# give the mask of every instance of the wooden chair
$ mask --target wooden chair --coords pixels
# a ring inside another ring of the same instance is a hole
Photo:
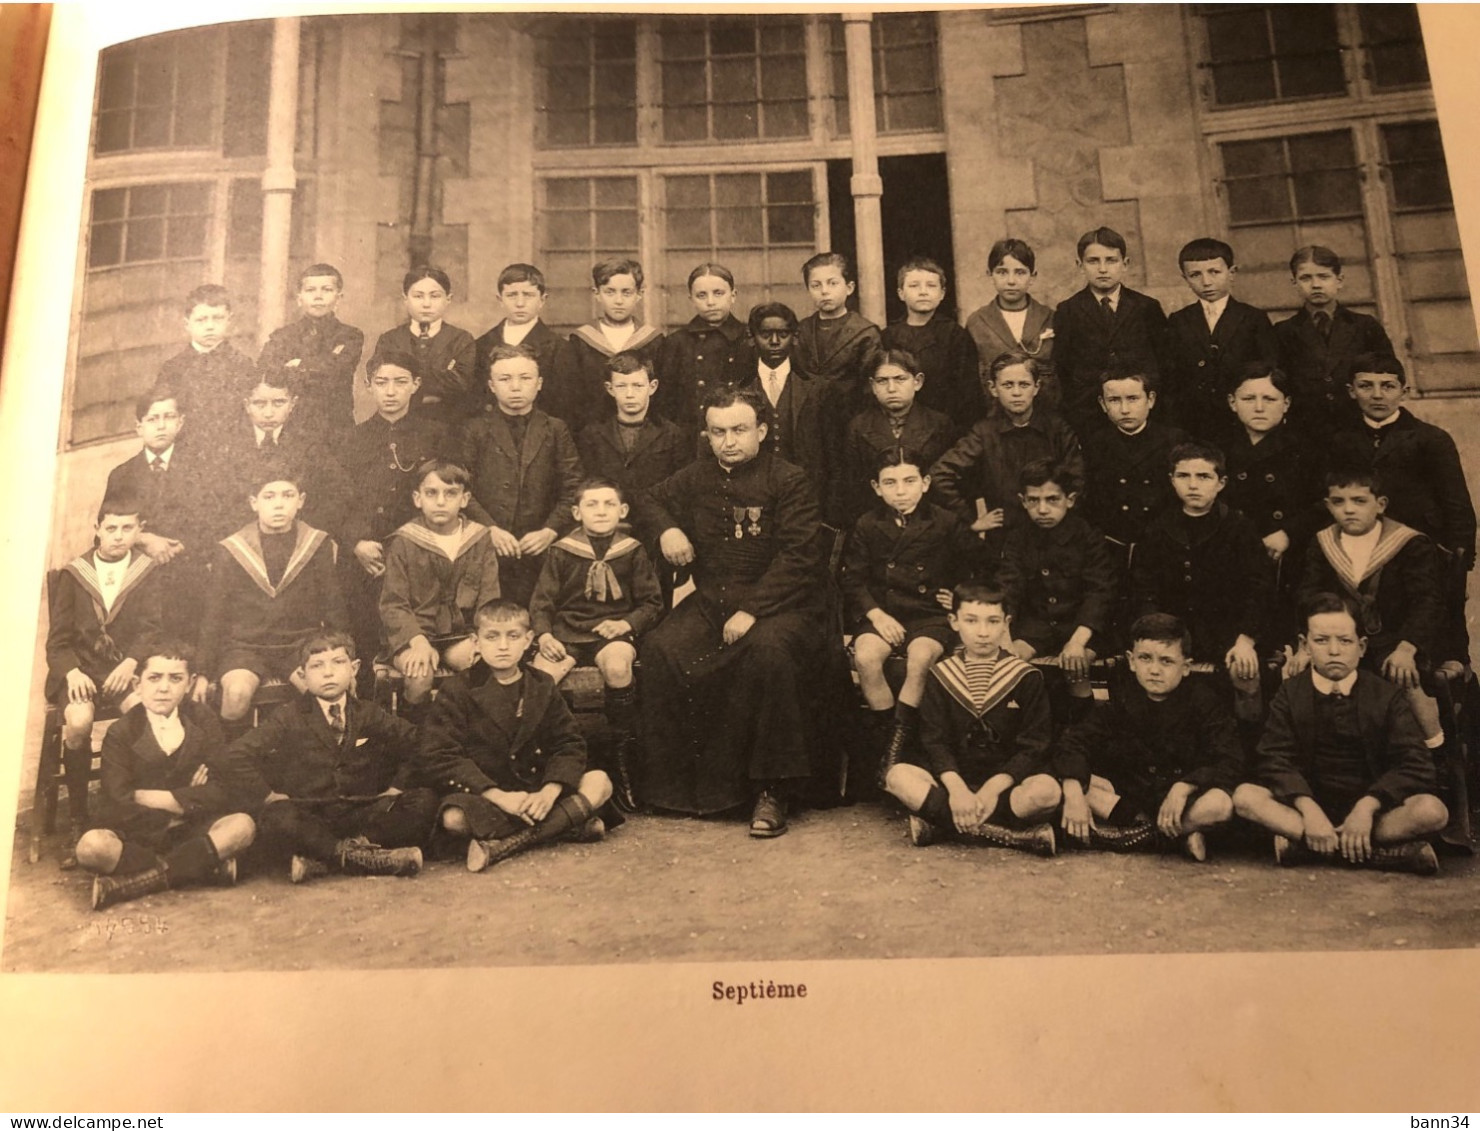
[[[32,864],[39,862],[42,838],[54,835],[61,791],[72,788],[63,769],[63,711],[59,705],[48,705],[45,712],[42,739],[36,774],[27,861]],[[116,708],[99,705],[96,711],[93,736],[99,736],[98,724],[103,724],[103,728],[121,716]],[[87,788],[101,777],[100,749],[94,741],[86,782],[82,788]]]

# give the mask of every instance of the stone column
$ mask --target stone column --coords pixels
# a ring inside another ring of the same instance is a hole
[[[885,324],[884,260],[881,215],[882,181],[878,170],[877,133],[871,35],[871,16],[865,12],[850,11],[843,13],[848,81],[852,166],[850,189],[854,201],[859,301],[861,314],[880,326]]]
[[[300,31],[300,18],[289,17],[274,19],[267,135],[267,164],[262,178],[263,216],[258,322],[263,337],[286,320],[293,197],[297,184],[294,160],[298,111]]]

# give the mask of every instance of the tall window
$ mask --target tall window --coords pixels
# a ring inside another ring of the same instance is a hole
[[[567,21],[547,25],[538,45],[543,89],[540,104],[541,144],[548,148],[633,144],[637,137],[637,23],[631,19],[613,20],[593,19],[579,22]]]
[[[155,262],[204,261],[206,250],[206,235],[211,216],[211,184],[207,182],[180,182],[95,190],[92,199],[92,214],[88,240],[88,270]]]
[[[808,135],[805,26],[801,17],[747,16],[664,21],[660,26],[662,129],[664,141],[674,142],[803,137]]]
[[[701,261],[721,261],[735,276],[743,307],[773,300],[795,304],[806,297],[796,270],[817,245],[812,171],[792,171],[669,175],[663,178],[665,264],[663,306],[671,323],[686,319],[690,312],[684,288],[689,271]]]
[[[938,60],[937,23],[934,13],[876,13],[871,22],[877,127],[880,133],[889,134],[941,130],[942,122]],[[828,19],[835,136],[847,136],[850,130],[844,26],[840,18]]]
[[[1365,52],[1370,65],[1370,81],[1375,89],[1384,90],[1427,85],[1430,79],[1416,6],[1411,4],[1362,4],[1357,7]]]
[[[215,77],[221,35],[218,28],[186,30],[112,48],[101,54],[95,151],[99,155],[139,150],[206,147],[215,143],[218,109]]]
[[[639,248],[639,201],[637,177],[568,177],[544,179],[541,185],[542,207],[540,211],[540,261],[546,276],[553,319],[564,319],[556,324],[569,328],[585,320],[591,307],[591,267],[598,260],[611,257],[637,257]]]

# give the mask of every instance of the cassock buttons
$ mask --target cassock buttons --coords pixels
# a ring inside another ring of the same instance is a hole
[[[1282,511],[1273,511],[1272,517],[1277,520],[1282,520],[1284,516]]]
[[[1273,483],[1275,480],[1275,475],[1272,473],[1266,473],[1264,477],[1266,483]]]
[[[1246,481],[1248,472],[1244,471],[1237,472],[1236,479],[1239,481]]]

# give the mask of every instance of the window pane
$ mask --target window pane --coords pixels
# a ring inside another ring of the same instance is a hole
[[[939,98],[933,94],[913,94],[888,98],[885,107],[889,132],[899,132],[935,129],[940,127]]]
[[[1265,11],[1260,8],[1250,7],[1242,10],[1207,16],[1207,35],[1210,58],[1213,64],[1264,59],[1270,55],[1269,33]]]
[[[815,241],[814,210],[812,206],[787,205],[768,208],[768,241],[773,244],[790,244],[813,245]]]
[[[1382,132],[1395,208],[1448,208],[1452,203],[1452,193],[1437,122],[1421,121],[1382,126]]]
[[[630,23],[617,24],[604,22],[594,27],[592,35],[593,57],[598,61],[632,60],[636,58],[636,28]]]
[[[589,120],[585,109],[572,112],[546,112],[545,117],[545,143],[551,146],[578,146],[587,144],[589,140],[588,134]]]
[[[768,103],[764,105],[765,125],[764,135],[769,138],[796,137],[805,137],[809,131],[806,103],[800,101],[785,103]]]
[[[717,60],[712,66],[713,96],[715,103],[753,102],[757,99],[756,62],[751,58],[737,60]]]
[[[1283,170],[1284,166],[1283,148],[1279,139],[1225,143],[1220,146],[1226,176],[1231,178],[1254,175],[1262,171]]]
[[[709,48],[712,56],[741,55],[752,55],[756,53],[756,21],[752,18],[728,19],[712,19],[709,28]]]
[[[708,136],[707,112],[702,108],[670,108],[664,110],[663,121],[663,130],[666,141],[686,141],[701,140]]]
[[[688,59],[702,60],[706,57],[705,46],[705,35],[702,29],[665,28],[661,33],[661,48],[664,61]]]
[[[715,105],[713,112],[713,137],[720,140],[757,138],[758,134],[755,103],[747,105],[725,106]]]
[[[127,228],[126,258],[128,262],[162,259],[164,255],[164,221],[160,218],[148,218],[131,221]]]
[[[707,249],[711,246],[710,214],[708,210],[686,210],[668,210],[667,215],[667,233],[670,245],[676,247]]]
[[[761,176],[754,174],[728,174],[715,176],[715,199],[718,206],[722,208],[751,205],[759,205],[761,201]]]
[[[1380,89],[1427,84],[1430,79],[1416,6],[1408,4],[1363,4],[1358,6],[1373,86]]]
[[[586,246],[591,240],[589,215],[584,213],[548,213],[545,219],[547,241],[553,248]]]
[[[638,240],[637,214],[633,212],[598,212],[596,216],[596,240],[598,245],[604,247],[624,247],[635,246]]]
[[[1280,59],[1278,63],[1278,76],[1281,98],[1298,98],[1345,93],[1345,77],[1339,54]]]
[[[134,73],[136,54],[132,48],[120,47],[103,53],[99,86],[99,106],[101,110],[127,108],[131,107],[134,97]]]
[[[130,217],[155,216],[164,214],[168,199],[169,185],[142,185],[128,189],[128,213]]]
[[[1219,66],[1213,71],[1215,101],[1221,105],[1273,100],[1276,96],[1276,90],[1274,70],[1270,63],[1262,61],[1251,63]]]
[[[635,209],[637,202],[637,186],[635,178],[625,177],[606,177],[593,180],[595,204],[599,207],[605,208],[616,207],[630,207]]]
[[[761,95],[767,100],[806,97],[805,60],[794,57],[769,57],[761,59]]]
[[[134,131],[133,144],[135,148],[156,148],[168,146],[170,138],[169,132],[171,121],[171,115],[168,108],[137,109],[134,116]]]
[[[670,208],[691,208],[698,207],[707,209],[709,205],[709,180],[707,176],[673,176],[664,179],[667,203]]]
[[[1230,219],[1234,223],[1289,218],[1291,211],[1285,177],[1253,178],[1226,182]]]
[[[130,143],[129,132],[132,120],[132,112],[126,111],[104,111],[98,115],[98,125],[96,139],[96,153],[103,154],[126,150]]]
[[[168,237],[165,257],[171,259],[197,258],[203,254],[207,227],[207,218],[202,216],[177,217],[170,221],[167,229]]]
[[[540,114],[540,143],[547,147],[630,144],[636,140],[636,111],[635,24],[629,20],[618,21],[555,17],[541,24],[539,53],[541,104],[537,109]]]
[[[766,186],[767,198],[771,203],[788,202],[806,202],[810,204],[812,200],[812,176],[809,171],[770,173],[766,175]]]
[[[669,106],[704,103],[706,97],[704,63],[682,63],[678,64],[666,64],[663,68],[663,100]]]
[[[104,221],[123,219],[127,189],[108,189],[95,191],[92,198],[92,217],[95,224]]]
[[[187,212],[205,213],[209,210],[211,185],[204,182],[174,184],[169,187],[170,212],[177,214]]]
[[[1303,216],[1336,215],[1361,212],[1360,184],[1355,170],[1298,174],[1294,179],[1297,211]]]
[[[805,50],[804,28],[800,21],[790,20],[782,20],[771,17],[761,25],[760,41],[762,54],[768,56],[780,54],[803,54]]]
[[[1355,159],[1352,137],[1349,131],[1343,130],[1329,133],[1296,136],[1288,139],[1291,167],[1294,172],[1355,166]]]
[[[1333,5],[1293,4],[1209,11],[1205,17],[1214,102],[1220,106],[1305,98],[1344,93],[1346,87]]]
[[[89,245],[88,268],[113,266],[119,264],[122,259],[123,228],[121,224],[111,223],[94,223],[90,232]]]
[[[716,239],[721,246],[735,246],[744,247],[761,246],[764,242],[762,212],[758,206],[753,209],[729,209],[717,212]]]
[[[589,182],[583,179],[553,179],[544,181],[546,206],[553,209],[578,208],[586,208],[589,202],[590,187]]]

